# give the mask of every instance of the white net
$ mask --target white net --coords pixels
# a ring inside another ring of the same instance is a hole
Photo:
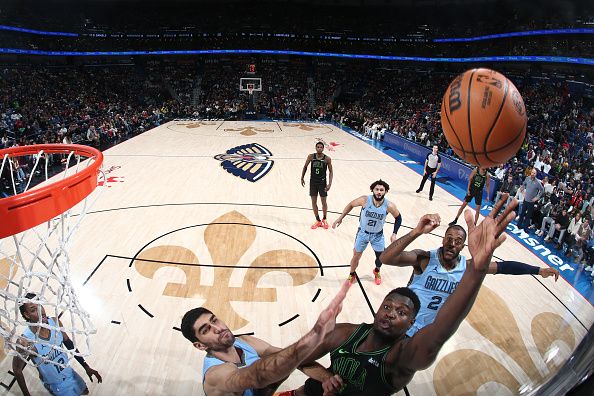
[[[68,210],[48,221],[30,229],[0,240],[0,333],[3,337],[5,350],[10,355],[16,355],[34,366],[49,362],[65,367],[64,359],[52,359],[63,351],[69,358],[90,354],[90,334],[96,332],[88,313],[84,310],[74,288],[70,273],[69,247],[75,233],[90,207],[101,193],[96,191],[73,208]],[[34,155],[9,158],[5,155],[1,160],[0,176],[3,196],[15,196],[30,190],[46,186],[81,171],[92,164],[97,158],[85,158],[70,151],[63,154],[47,154],[41,151]],[[66,332],[78,350],[70,350],[58,341],[59,331]],[[103,173],[99,171],[99,179],[104,179]]]

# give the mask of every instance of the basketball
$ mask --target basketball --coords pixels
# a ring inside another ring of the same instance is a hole
[[[441,122],[444,134],[450,146],[458,156],[470,163],[484,167],[492,167],[506,162],[517,153],[526,136],[527,117],[524,102],[519,92],[512,82],[498,72],[484,68],[478,68],[467,71],[457,76],[449,85],[442,99],[441,112]]]

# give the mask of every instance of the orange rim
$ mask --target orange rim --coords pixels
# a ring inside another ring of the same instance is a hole
[[[37,188],[9,197],[0,199],[0,239],[23,232],[47,221],[65,212],[86,198],[97,186],[97,180],[99,169],[103,161],[103,155],[99,150],[87,146],[71,144],[47,144],[16,147],[0,150],[0,166],[6,155],[11,158],[28,155],[34,155],[42,151],[47,154],[69,154],[70,152],[90,159],[94,157],[94,162],[81,171],[43,187]]]

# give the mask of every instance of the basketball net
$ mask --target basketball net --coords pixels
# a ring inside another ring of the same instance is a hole
[[[76,209],[71,208],[54,215],[44,204],[49,219],[33,227],[8,236],[0,235],[0,305],[0,333],[4,339],[4,347],[9,355],[19,356],[26,362],[35,366],[49,362],[65,368],[70,364],[62,359],[54,359],[61,351],[70,357],[90,355],[90,335],[96,332],[88,314],[81,305],[71,280],[69,249],[73,236],[87,212],[101,193],[97,192],[92,199],[87,194],[78,205],[71,199]],[[74,175],[88,174],[95,188],[99,179],[105,181],[105,176],[99,169],[103,155],[85,157],[72,145],[47,145],[42,147],[63,146],[56,150],[41,150],[34,154],[14,153],[1,155],[0,178],[3,174],[12,192],[12,197],[0,198],[0,201],[15,200],[26,193],[50,188]],[[68,335],[78,350],[70,350],[58,342],[58,337],[42,338],[40,334],[42,328],[57,332],[62,331]],[[26,303],[36,304],[38,321],[28,322],[21,313],[19,307]],[[50,156],[57,156],[66,170],[54,176],[49,173]],[[18,160],[25,158],[32,165],[28,178],[23,179],[23,174],[18,172]],[[50,192],[56,195],[67,195],[70,191],[56,188]],[[34,336],[25,338],[22,334],[28,326]],[[43,308],[48,318],[52,318],[53,324],[41,318]],[[39,204],[35,211],[43,211],[44,207]],[[31,183],[34,177],[40,179],[40,183]],[[0,213],[4,217],[11,217]]]

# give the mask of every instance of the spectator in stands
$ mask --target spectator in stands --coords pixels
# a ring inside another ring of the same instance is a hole
[[[543,194],[543,187],[541,181],[536,178],[537,170],[533,168],[530,172],[530,176],[525,179],[522,185],[525,192],[524,199],[524,203],[520,211],[517,227],[521,229],[526,228],[530,225],[534,208],[534,204],[538,201]]]
[[[553,240],[555,232],[559,230],[559,236],[556,243],[560,246],[561,242],[562,242],[570,222],[569,217],[567,213],[567,209],[564,207],[564,203],[560,203],[560,210],[555,218],[555,223],[553,227],[551,227],[544,241],[549,242]],[[543,231],[543,229],[540,230]]]
[[[578,231],[582,224],[581,213],[577,212],[572,218],[567,229],[567,232],[563,239],[561,239],[556,246],[557,250],[563,248],[563,251],[566,251],[568,247],[572,246],[575,242],[575,240]]]

